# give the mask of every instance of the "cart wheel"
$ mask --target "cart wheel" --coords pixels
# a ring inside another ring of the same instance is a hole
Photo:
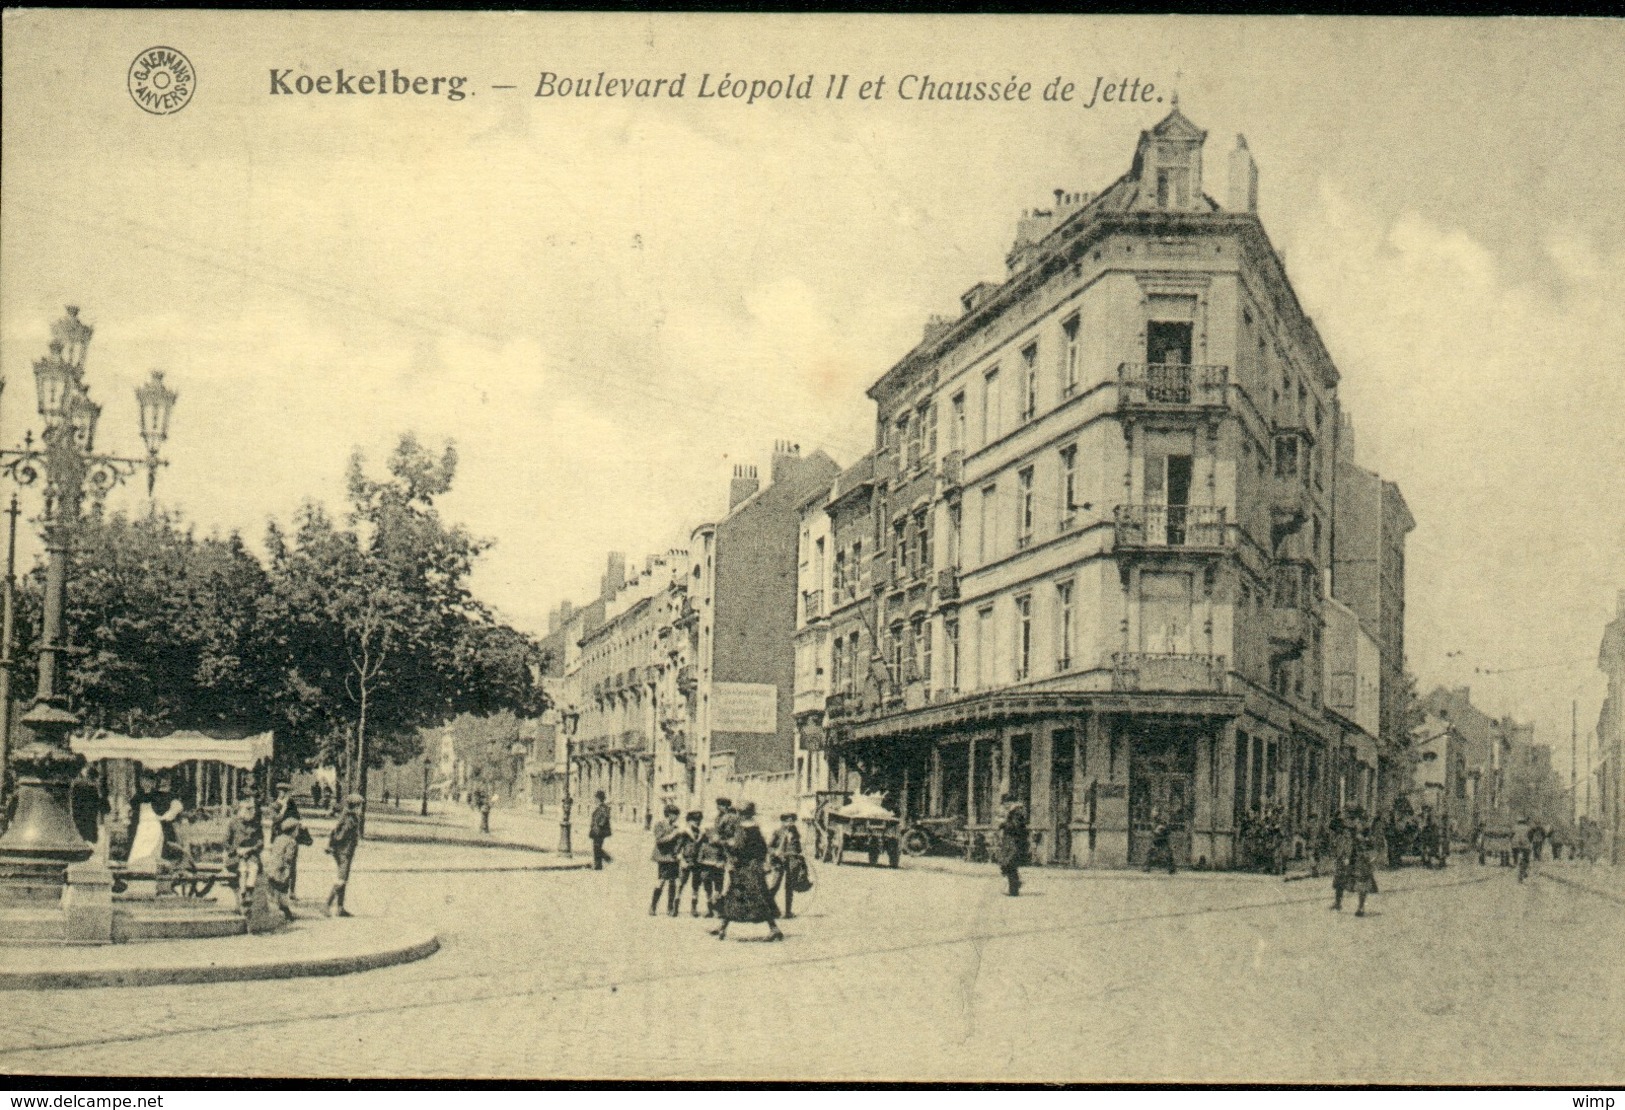
[[[904,832],[901,841],[901,850],[912,856],[920,856],[926,853],[930,846],[930,839],[928,834],[917,826]]]

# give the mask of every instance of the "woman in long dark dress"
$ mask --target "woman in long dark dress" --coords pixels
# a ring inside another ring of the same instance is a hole
[[[1340,845],[1337,874],[1334,883],[1335,897],[1332,910],[1341,910],[1343,894],[1347,892],[1356,894],[1358,899],[1356,916],[1364,916],[1367,896],[1377,892],[1374,862],[1372,858],[1372,838],[1362,820],[1363,814],[1356,810],[1345,831],[1345,838]]]
[[[766,872],[769,849],[757,823],[754,804],[747,802],[740,809],[737,831],[732,840],[733,877],[729,888],[718,903],[719,927],[711,932],[720,939],[724,939],[731,922],[765,922],[770,928],[769,941],[779,941],[785,937],[777,924],[777,908],[768,888]]]

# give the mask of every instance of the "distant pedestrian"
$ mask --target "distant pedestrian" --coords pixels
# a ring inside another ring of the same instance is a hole
[[[1355,893],[1358,900],[1356,916],[1364,916],[1366,900],[1369,894],[1376,893],[1375,867],[1372,856],[1372,837],[1362,826],[1363,814],[1357,809],[1350,817],[1338,837],[1339,855],[1334,883],[1334,899],[1333,910],[1340,912],[1344,893]]]
[[[1529,871],[1533,840],[1531,825],[1527,817],[1520,817],[1514,828],[1512,838],[1512,853],[1516,863],[1519,883],[1526,881]]]
[[[607,804],[605,792],[601,790],[595,792],[596,805],[590,817],[589,838],[593,847],[593,868],[601,870],[604,864],[612,861],[612,857],[604,848],[604,843],[612,834],[610,809]]]
[[[783,941],[784,935],[777,925],[777,907],[767,888],[766,870],[769,850],[756,821],[754,803],[747,802],[741,807],[737,820],[736,831],[730,850],[733,866],[732,878],[728,889],[717,906],[721,923],[712,933],[724,941],[731,922],[766,923],[770,931],[768,941]]]
[[[490,817],[492,804],[490,795],[482,789],[477,792],[476,801],[480,817],[480,830],[482,834],[490,834]]]
[[[662,893],[666,895],[668,916],[677,916],[681,858],[686,846],[687,832],[678,819],[681,811],[677,805],[668,803],[664,808],[664,817],[653,828],[654,846],[651,858],[657,869],[657,880],[651,898],[648,914],[656,916]]]
[[[262,868],[262,857],[264,846],[263,824],[257,801],[250,797],[241,802],[227,828],[225,851],[228,874],[233,878],[236,891],[238,912],[248,913],[253,903],[253,897]]]
[[[1552,852],[1553,862],[1561,860],[1564,846],[1568,843],[1567,835],[1561,826],[1554,824],[1550,831],[1549,836]]]
[[[279,910],[287,920],[293,919],[294,915],[289,905],[300,846],[313,843],[311,836],[298,818],[285,818],[275,829],[273,841],[266,860],[266,877]]]
[[[1028,840],[1028,826],[1025,808],[1011,795],[1005,795],[1002,800],[1005,811],[999,827],[999,840],[995,854],[995,861],[1007,884],[1007,896],[1015,897],[1019,895],[1021,883],[1019,868],[1025,862]]]
[[[323,912],[331,916],[336,911],[338,917],[351,917],[344,904],[347,884],[354,856],[361,838],[361,817],[365,799],[360,794],[350,794],[345,799],[345,809],[330,834],[327,853],[333,856],[336,868],[336,878]]]
[[[1151,817],[1152,823],[1151,845],[1146,860],[1144,870],[1149,873],[1154,867],[1165,866],[1169,875],[1177,873],[1172,846],[1172,829],[1159,811],[1154,810]],[[1274,832],[1267,831],[1273,827],[1266,825],[1266,842],[1270,855],[1272,872],[1277,854],[1277,842],[1279,838],[1279,826],[1273,826]]]
[[[784,919],[793,919],[793,895],[812,889],[795,812],[788,812],[781,815],[779,828],[775,830],[768,844],[773,871],[770,894],[776,897],[781,886],[784,890]]]
[[[1538,861],[1542,859],[1543,850],[1547,837],[1547,831],[1540,823],[1533,823],[1530,828],[1530,837],[1532,856],[1533,860]]]
[[[716,916],[718,902],[722,896],[728,856],[727,845],[724,830],[724,817],[729,812],[725,807],[725,799],[717,799],[718,815],[713,825],[702,832],[696,848],[696,875],[694,879],[696,899],[703,888],[707,906],[706,917]]]
[[[691,889],[691,916],[699,917],[698,903],[701,891],[701,877],[699,862],[700,843],[704,833],[702,827],[703,811],[693,810],[684,815],[684,839],[679,855],[678,899],[679,903],[685,889]]]

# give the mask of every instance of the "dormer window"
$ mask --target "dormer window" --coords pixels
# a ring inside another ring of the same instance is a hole
[[[1181,209],[1188,207],[1188,170],[1181,168],[1160,168],[1157,172],[1157,207]]]

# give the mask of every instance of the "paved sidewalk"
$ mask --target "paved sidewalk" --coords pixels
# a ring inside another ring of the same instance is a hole
[[[0,990],[54,990],[68,988],[145,986],[341,975],[421,960],[439,949],[437,934],[419,925],[387,919],[356,916],[348,919],[300,918],[278,933],[214,939],[159,941],[88,947],[0,947]]]
[[[542,853],[555,853],[559,838],[559,824],[522,808],[492,810],[490,834],[479,831],[479,813],[459,803],[432,803],[430,817],[424,818],[418,813],[375,807],[366,815],[366,840],[384,843],[424,843],[478,846]],[[326,836],[334,821],[326,815],[312,815],[307,822],[315,835]]]

